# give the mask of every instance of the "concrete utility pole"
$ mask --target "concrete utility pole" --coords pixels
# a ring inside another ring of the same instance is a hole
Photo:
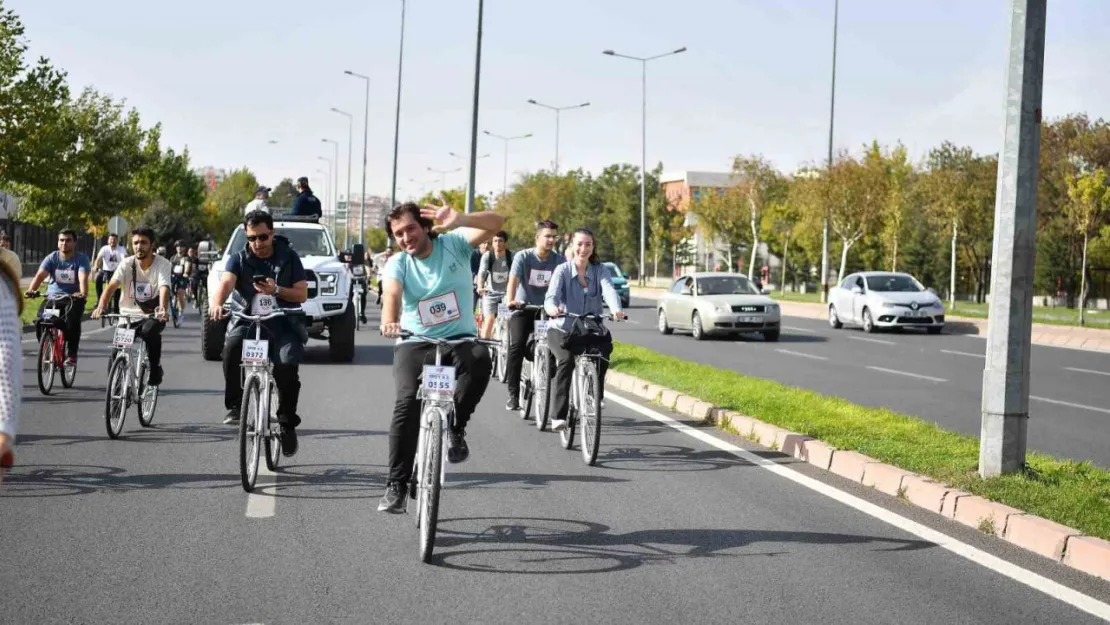
[[[999,158],[993,252],[990,312],[983,383],[979,473],[985,478],[1024,469],[1027,444],[1033,287],[1034,277],[1040,130],[1045,42],[1046,0],[1012,0],[1012,14],[1005,108],[1004,146]]]

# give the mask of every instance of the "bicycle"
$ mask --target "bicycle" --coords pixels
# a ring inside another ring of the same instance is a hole
[[[551,359],[547,344],[548,317],[542,306],[524,305],[515,308],[526,313],[541,312],[541,318],[536,320],[531,338],[533,345],[533,356],[530,362],[526,357],[522,362],[521,385],[521,418],[527,421],[530,413],[533,413],[537,430],[543,431],[547,426],[549,417],[549,407]]]
[[[409,486],[408,498],[417,500],[417,512],[415,522],[419,532],[419,550],[422,562],[429,563],[432,554],[438,521],[440,497],[445,479],[445,459],[447,455],[447,438],[444,434],[446,429],[454,426],[455,409],[456,367],[442,365],[445,351],[460,344],[473,342],[491,346],[493,341],[472,337],[450,340],[415,335],[407,330],[400,333],[402,339],[413,338],[436,345],[435,365],[424,365],[418,397],[421,401],[420,429],[414,466],[414,474]]]
[[[207,274],[202,274],[198,276],[193,292],[193,303],[196,310],[200,313],[202,302],[207,302],[208,297],[207,286]]]
[[[507,304],[499,303],[497,316],[493,329],[493,339],[498,343],[492,350],[494,375],[503,384],[507,379],[507,366],[509,337],[508,328],[508,320],[511,312]]]
[[[156,313],[146,314],[110,314],[117,322],[113,340],[113,347],[107,382],[105,405],[105,424],[109,438],[116,440],[122,431],[128,409],[132,404],[136,405],[139,422],[142,427],[151,427],[159,395],[159,387],[146,384],[150,365],[144,340],[136,334],[135,325],[156,317]]]
[[[69,389],[74,384],[76,372],[76,364],[69,364],[66,359],[65,348],[65,318],[71,313],[77,298],[70,295],[62,295],[51,300],[52,307],[44,308],[40,317],[33,321],[40,336],[39,362],[37,380],[40,391],[44,396],[51,393],[57,372],[61,370],[63,387]],[[31,300],[41,295],[36,291],[28,294]],[[58,305],[66,305],[64,314]]]
[[[170,316],[172,320],[174,328],[179,328],[181,324],[181,317],[177,302],[177,295],[176,284],[174,290],[170,296]]]
[[[360,330],[363,324],[362,321],[365,313],[362,304],[363,300],[362,295],[365,291],[364,278],[355,277],[352,286],[352,304],[355,308],[356,326],[356,331]]]
[[[113,313],[119,313],[118,303],[120,296],[118,290],[108,303],[108,309],[104,312]],[[100,320],[102,329],[108,325],[114,326],[116,322],[115,318],[107,318],[103,315]],[[101,282],[97,284],[107,285],[110,282],[113,272],[102,272],[103,274],[100,278]],[[98,302],[103,291],[98,288],[97,300]]]
[[[245,339],[242,346],[243,394],[240,408],[239,431],[239,465],[242,488],[247,492],[252,492],[256,483],[261,450],[264,446],[267,470],[274,471],[278,468],[281,455],[281,424],[270,416],[277,391],[273,376],[273,364],[269,357],[269,340],[261,337],[263,322],[281,317],[303,315],[303,311],[298,308],[276,308],[269,313],[258,315],[249,315],[226,303],[225,308],[233,317],[250,323],[254,330],[254,339]]]
[[[605,357],[597,347],[588,347],[581,353],[575,356],[570,393],[570,403],[566,426],[560,433],[560,441],[563,448],[568,450],[572,448],[577,421],[582,420],[581,437],[581,451],[585,464],[592,466],[596,463],[599,447],[601,428],[601,394],[602,386],[600,361]],[[596,320],[617,320],[611,315],[579,315],[567,312],[565,316],[573,319],[580,318]]]

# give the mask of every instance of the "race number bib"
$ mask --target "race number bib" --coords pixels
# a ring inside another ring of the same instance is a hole
[[[538,320],[535,322],[534,333],[538,335],[545,335],[548,331],[549,324],[549,320]]]
[[[153,296],[153,286],[149,283],[134,283],[133,285],[135,301],[149,301]]]
[[[507,304],[503,303],[498,304],[497,312],[498,316],[506,316],[510,314],[510,310]]]
[[[455,393],[456,383],[455,368],[451,366],[439,366],[425,365],[423,369],[423,380],[422,385],[424,390],[429,392],[447,395],[452,395]]]
[[[260,294],[256,294],[252,302],[252,315],[257,316],[267,315],[275,311],[276,305],[275,299],[270,295]]]
[[[184,271],[184,267],[181,265],[175,265],[173,268],[173,274],[176,275],[183,275]]]
[[[504,283],[508,281],[509,276],[509,272],[492,272],[491,274],[493,282],[498,283]]]
[[[127,348],[132,346],[134,342],[136,333],[135,329],[121,327],[117,327],[114,337],[114,346],[121,348]]]
[[[451,292],[440,296],[423,300],[418,303],[417,308],[421,323],[425,328],[440,325],[460,319],[460,310],[455,292]]]
[[[352,274],[356,276],[360,276],[364,275],[365,269],[365,268],[361,266],[357,266],[352,269]]]
[[[60,284],[75,284],[76,280],[76,270],[71,268],[66,268],[64,269],[57,269],[55,272],[55,281]]]
[[[43,310],[42,319],[48,319],[55,318],[60,316],[60,310],[56,308],[48,308]]]
[[[550,283],[553,271],[547,270],[530,270],[528,282],[529,286],[535,287],[546,288]]]
[[[246,363],[265,363],[268,359],[268,340],[244,340],[242,352],[242,361]]]
[[[197,267],[199,272],[204,272],[208,271],[208,264],[206,263],[198,263]]]

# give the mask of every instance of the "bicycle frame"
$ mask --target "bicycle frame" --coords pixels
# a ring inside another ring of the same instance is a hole
[[[150,366],[145,339],[136,334],[127,347],[119,347],[113,339],[112,355],[109,361],[105,413],[106,425],[110,438],[116,439],[122,431],[128,409],[132,403],[136,403],[141,426],[148,427],[152,420],[158,397],[158,388],[144,386],[143,378]],[[150,314],[133,315],[125,314],[110,314],[105,315],[116,320],[116,333],[123,331],[137,332],[139,324],[156,315]],[[113,392],[113,379],[111,374],[117,363],[122,361],[123,383],[118,397]],[[113,427],[112,401],[121,402],[118,414],[119,424]],[[146,396],[152,390],[152,395],[149,399],[153,404],[147,409],[143,407],[143,403],[148,400]]]

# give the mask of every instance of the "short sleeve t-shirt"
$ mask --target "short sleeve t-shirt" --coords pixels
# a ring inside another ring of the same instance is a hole
[[[47,298],[53,298],[65,295],[73,295],[80,291],[79,276],[83,272],[87,275],[90,271],[90,263],[88,257],[83,254],[76,253],[67,260],[63,259],[60,252],[55,251],[46,257],[40,266],[40,270],[46,271],[53,281],[47,289]]]
[[[562,254],[552,251],[546,260],[541,260],[534,247],[517,253],[512,261],[511,275],[518,277],[520,282],[515,298],[528,304],[538,306],[543,305],[545,297],[555,269],[559,265],[566,261]]]
[[[290,288],[296,283],[307,280],[301,259],[293,250],[286,245],[275,243],[274,253],[268,258],[260,258],[249,252],[232,255],[227,264],[226,271],[236,276],[236,289],[246,301],[252,303],[257,293],[252,280],[255,275],[263,275],[274,280],[279,287]],[[295,307],[299,305],[276,298],[277,306],[282,307]]]
[[[113,273],[117,268],[122,260],[127,256],[126,249],[122,246],[118,246],[114,248],[104,244],[98,253],[97,258],[100,261],[102,270],[106,272]]]
[[[417,335],[442,339],[478,334],[474,313],[472,275],[470,271],[470,258],[474,249],[462,233],[449,232],[434,239],[432,253],[426,259],[419,259],[402,252],[391,257],[383,269],[383,278],[397,280],[402,284],[402,313],[400,322],[403,329]]]
[[[509,276],[511,256],[506,250],[505,256],[498,258],[492,251],[483,256],[480,273],[487,278],[486,285],[492,293],[502,294],[506,293]]]
[[[137,256],[128,257],[122,261],[112,277],[112,282],[120,283],[120,313],[125,314],[140,314],[152,312],[157,308],[160,302],[160,288],[171,288],[171,263],[162,256],[153,255],[153,263],[144,271]]]

